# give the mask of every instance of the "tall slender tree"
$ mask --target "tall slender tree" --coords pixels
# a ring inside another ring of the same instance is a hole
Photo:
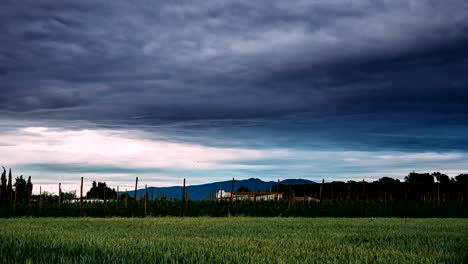
[[[7,200],[10,201],[12,200],[13,190],[12,182],[12,178],[11,167],[9,170],[9,174],[7,188],[6,195],[7,193]]]
[[[32,182],[31,181],[31,176],[29,176],[27,182],[26,189],[27,187],[27,196],[28,202],[30,202],[32,194],[33,186]]]
[[[21,177],[17,177],[14,184],[16,193],[17,201],[20,201],[24,203],[25,197],[26,199],[27,185],[26,181],[23,177],[23,175],[19,176]]]
[[[1,177],[1,186],[0,193],[1,197],[0,200],[2,203],[5,199],[6,195],[6,187],[7,183],[6,174],[6,170],[3,166],[3,171]]]

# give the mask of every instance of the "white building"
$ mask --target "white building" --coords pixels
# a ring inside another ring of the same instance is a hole
[[[216,194],[216,198],[217,200],[221,200],[223,199],[228,200],[232,198],[232,200],[247,200],[266,201],[271,200],[282,199],[282,195],[281,193],[277,194],[276,192],[236,192],[232,193],[230,192],[226,192],[223,190],[219,190]]]

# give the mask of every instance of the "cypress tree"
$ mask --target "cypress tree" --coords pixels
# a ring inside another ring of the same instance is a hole
[[[4,201],[6,196],[7,196],[6,189],[7,183],[6,174],[6,170],[3,166],[3,172],[1,176],[1,190],[0,188],[1,202],[3,202]]]
[[[12,200],[13,191],[12,184],[12,180],[11,167],[9,170],[9,174],[7,188],[6,192],[7,196],[7,200],[10,201]]]
[[[27,196],[28,202],[30,202],[32,194],[33,185],[31,181],[31,176],[29,176],[27,182]]]

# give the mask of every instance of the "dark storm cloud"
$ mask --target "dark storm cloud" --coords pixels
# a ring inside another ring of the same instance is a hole
[[[1,82],[0,113],[4,116],[32,119],[83,120],[109,126],[141,126],[197,141],[201,131],[215,138],[219,132],[229,139],[239,138],[258,142],[259,135],[264,135],[265,144],[298,144],[315,146],[309,138],[322,139],[325,145],[380,147],[404,149],[460,149],[467,139],[458,132],[467,128],[468,78],[466,72],[468,65],[468,2],[460,0],[443,1],[298,1],[293,3],[281,1],[264,1],[140,2],[54,1],[4,2],[0,14],[0,77]],[[219,120],[218,126],[212,124],[212,119]],[[241,123],[232,130],[232,122]]]
[[[70,172],[78,174],[89,173],[95,173],[102,174],[100,173],[115,174],[122,174],[126,173],[131,174],[152,174],[164,172],[164,169],[154,168],[132,168],[112,166],[91,165],[87,164],[61,164],[53,163],[51,164],[32,164],[20,165],[19,168],[20,169],[39,172],[50,172],[61,173]]]

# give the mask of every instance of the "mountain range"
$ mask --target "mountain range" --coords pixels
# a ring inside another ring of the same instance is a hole
[[[187,190],[190,200],[204,200],[214,198],[216,192],[222,189],[230,192],[232,181],[222,181],[220,182],[216,182],[198,185],[193,185],[187,186]],[[275,185],[276,186],[277,182],[271,181],[263,181],[257,178],[249,178],[251,179],[239,180],[235,180],[234,185],[234,189],[235,191],[242,186],[251,190],[264,191],[271,191]],[[148,187],[147,190],[149,199],[161,197],[181,199],[183,186],[172,186],[170,187]],[[300,184],[316,184],[316,182],[303,179],[287,179],[279,182],[282,184],[290,185]],[[137,198],[139,199],[144,197],[145,189],[137,189]],[[128,191],[129,197],[133,197],[134,193],[133,191]],[[119,195],[124,194],[124,192],[119,192]]]

